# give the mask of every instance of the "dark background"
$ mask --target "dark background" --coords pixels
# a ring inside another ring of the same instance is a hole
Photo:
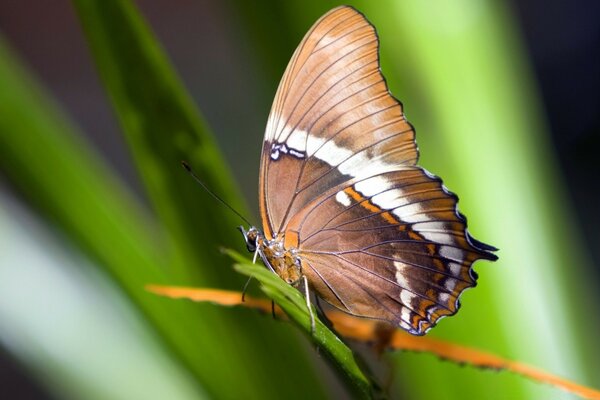
[[[558,178],[567,183],[570,204],[564,206],[574,209],[586,248],[590,249],[593,267],[600,265],[600,164],[598,152],[600,145],[599,109],[600,77],[600,3],[594,0],[578,1],[551,1],[530,0],[512,2],[512,9],[519,25],[542,96],[553,143],[563,176]],[[181,0],[175,3],[169,2],[137,1],[152,26],[215,132],[236,131],[246,132],[240,142],[232,143],[219,136],[220,144],[229,160],[238,160],[234,172],[249,197],[254,196],[260,142],[254,138],[261,136],[271,99],[252,96],[258,83],[248,79],[256,65],[247,65],[244,43],[236,42],[230,32],[236,32],[243,38],[243,29],[229,12],[227,2]],[[118,127],[93,66],[72,7],[68,2],[40,2],[16,0],[3,0],[0,4],[0,31],[71,116],[86,132],[108,160],[135,189],[140,187]],[[12,393],[15,399],[52,399],[6,352],[0,350],[0,387],[2,393]],[[199,54],[189,49],[191,44],[204,43],[196,47],[216,49],[210,54]],[[585,280],[596,279],[600,288],[600,272],[596,267]],[[214,93],[211,99],[195,95],[206,92]],[[231,110],[236,111],[229,119],[222,116]],[[250,197],[249,203],[255,208],[256,202]],[[228,76],[218,81],[214,76]],[[202,62],[209,56],[211,63]]]

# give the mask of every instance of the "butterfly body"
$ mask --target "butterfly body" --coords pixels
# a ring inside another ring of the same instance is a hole
[[[243,234],[247,244],[248,250],[260,256],[263,261],[268,268],[279,276],[287,283],[293,285],[297,285],[302,280],[301,262],[296,248],[285,249],[284,242],[281,238],[277,238],[270,240],[266,239],[262,233],[255,227],[250,227],[247,232],[242,226],[238,228]]]
[[[302,282],[319,296],[334,306],[353,315],[386,321],[415,334],[424,334],[443,317],[456,313],[459,306],[458,298],[464,289],[475,286],[476,276],[471,266],[478,259],[495,260],[494,248],[474,239],[466,230],[466,219],[457,210],[457,197],[445,188],[440,179],[417,165],[418,154],[414,130],[405,117],[401,103],[391,95],[379,67],[379,41],[374,28],[361,13],[350,7],[344,6],[332,10],[319,19],[304,38],[290,61],[278,89],[267,125],[262,153],[259,188],[260,208],[263,231],[253,228],[244,233],[249,250],[254,251],[273,272],[292,285]]]

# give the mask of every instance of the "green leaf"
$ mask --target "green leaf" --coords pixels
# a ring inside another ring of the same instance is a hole
[[[200,355],[195,341],[183,327],[192,330],[205,329],[197,317],[197,309],[188,304],[164,302],[145,292],[144,285],[148,282],[168,283],[159,244],[154,238],[160,231],[123,185],[118,181],[77,130],[33,80],[0,38],[0,137],[0,171],[20,194],[80,249],[97,262],[123,290],[146,319],[148,329],[156,332],[176,360],[193,370],[192,359]]]
[[[244,244],[234,227],[239,223],[233,215],[200,189],[181,167],[180,160],[187,160],[206,184],[235,208],[244,211],[243,202],[210,132],[174,73],[162,50],[131,2],[120,0],[75,0],[75,5],[99,71],[131,149],[154,210],[166,232],[168,258],[166,268],[170,271],[171,284],[177,284],[240,288],[242,283],[217,250],[220,245]],[[295,336],[274,330],[246,314],[239,315],[199,306],[204,329],[199,330],[180,327],[195,343],[194,369],[204,386],[214,397],[233,398],[247,397],[266,398],[295,395],[301,397],[324,396],[321,382]],[[301,392],[295,391],[294,386],[299,379],[304,382]],[[259,345],[268,336],[268,351]],[[266,368],[246,368],[257,363]],[[285,354],[286,358],[272,355]],[[230,384],[233,376],[236,384]],[[288,371],[292,366],[294,374]]]
[[[155,211],[171,235],[174,260],[171,267],[188,279],[205,284],[225,285],[239,279],[226,265],[223,259],[215,260],[213,255],[220,245],[241,242],[239,234],[233,228],[240,222],[217,203],[194,182],[181,166],[182,159],[188,162],[206,185],[222,197],[235,208],[247,214],[228,167],[222,158],[211,133],[175,74],[169,62],[146,24],[130,1],[110,0],[106,1],[86,0],[74,0],[75,5],[98,70],[123,130]],[[199,241],[199,232],[205,233]],[[208,268],[197,268],[203,264]]]
[[[311,330],[311,319],[304,296],[298,291],[261,265],[253,264],[248,260],[241,258],[233,252],[227,251],[230,255],[240,262],[234,266],[235,270],[243,274],[258,280],[261,284],[261,290],[281,307],[295,324],[300,327],[327,357],[353,387],[356,394],[361,397],[370,398],[372,393],[372,386],[357,364],[351,350],[328,328],[318,319],[316,309],[311,305],[312,312],[315,317],[315,327],[314,334]]]

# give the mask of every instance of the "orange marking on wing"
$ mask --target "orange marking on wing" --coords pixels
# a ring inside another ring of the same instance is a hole
[[[294,248],[298,248],[299,242],[299,237],[298,232],[292,230],[288,230],[285,232],[285,236],[284,247],[287,249]]]
[[[430,288],[426,290],[426,296],[430,298],[434,298],[436,297],[436,293],[434,289],[432,288]],[[428,300],[423,300],[424,302]]]
[[[365,199],[362,195],[350,187],[346,188],[344,192],[357,202],[361,203],[360,205],[366,209],[374,213],[379,213],[383,211],[381,208],[375,205],[369,200]],[[398,219],[393,216],[390,212],[386,211],[380,214],[383,219],[392,224],[397,224],[399,223]],[[401,230],[405,230],[403,224]]]
[[[344,188],[344,192],[357,202],[364,200],[363,196],[359,193],[356,191],[351,188],[353,187],[349,187],[345,189]]]
[[[392,224],[397,224],[398,222],[398,221],[391,213],[386,211],[380,215],[388,222]]]
[[[411,230],[409,230],[408,233],[408,235],[411,239],[416,240],[422,240],[423,238],[419,235],[413,231]]]
[[[427,250],[428,250],[430,255],[434,255],[436,251],[436,247],[435,244],[431,243],[430,243],[426,245]]]

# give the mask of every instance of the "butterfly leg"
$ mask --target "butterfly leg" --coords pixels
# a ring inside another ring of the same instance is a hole
[[[277,318],[275,310],[275,303],[272,299],[271,302],[271,311],[272,317],[275,321]]]
[[[315,330],[315,320],[314,315],[312,311],[310,300],[310,296],[308,283],[307,278],[304,274],[303,276],[302,276],[306,302],[307,308],[309,312],[311,323],[311,334],[313,334],[314,336]]]
[[[249,285],[253,278],[251,275],[246,282],[243,288],[242,295],[242,302],[244,302],[247,289]],[[256,262],[259,251],[259,247],[257,246],[255,252],[254,250],[253,263],[254,265]]]
[[[243,303],[245,300],[245,296],[249,285],[253,278],[253,276],[250,276],[246,282],[243,288],[242,295],[241,299]]]

